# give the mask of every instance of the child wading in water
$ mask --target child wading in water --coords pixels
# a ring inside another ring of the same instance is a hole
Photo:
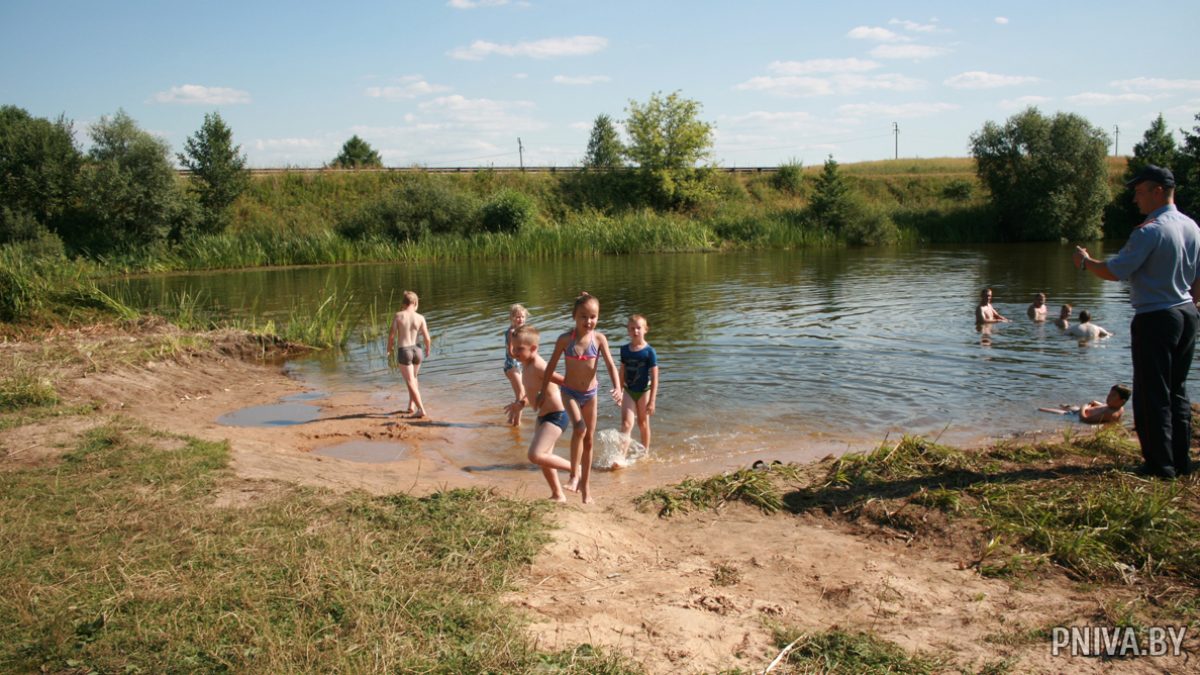
[[[404,291],[402,309],[394,315],[390,330],[387,347],[388,358],[390,363],[394,353],[396,362],[406,383],[410,399],[406,414],[413,414],[417,417],[425,417],[427,413],[420,394],[418,376],[423,357],[429,357],[431,345],[431,339],[424,316],[416,312],[419,302],[417,294],[411,291]],[[419,335],[424,341],[424,354],[416,342]]]
[[[636,418],[640,433],[642,445],[649,450],[651,437],[650,418],[654,413],[659,383],[659,370],[655,349],[647,343],[645,336],[648,331],[648,323],[642,315],[635,314],[630,317],[627,327],[631,343],[620,348],[621,384],[624,394],[622,406],[622,421],[621,432],[623,436],[629,436]]]
[[[619,387],[619,377],[605,336],[595,330],[599,314],[599,300],[584,291],[574,302],[573,314],[575,329],[558,337],[535,403],[540,405],[560,357],[566,357],[565,376],[561,391],[574,425],[571,443],[571,477],[566,489],[579,490],[583,503],[591,503],[589,483],[597,413],[596,397],[598,390],[597,372],[599,357],[603,357],[614,387],[611,391],[612,398],[620,406],[622,402],[622,393]]]
[[[539,333],[534,327],[525,325],[513,332],[510,341],[510,350],[513,356],[522,366],[522,378],[525,391],[533,391],[542,386],[544,381],[549,380],[540,399],[540,405],[536,410],[536,423],[528,454],[529,461],[539,466],[551,490],[551,499],[560,502],[566,501],[558,474],[559,470],[571,471],[572,467],[569,461],[554,454],[554,445],[568,425],[568,417],[561,398],[559,385],[564,381],[562,376],[547,370],[546,363],[538,353]],[[510,419],[519,417],[529,400],[523,395],[505,408]]]
[[[510,309],[510,325],[504,332],[506,354],[504,362],[503,371],[512,386],[515,402],[526,398],[522,375],[522,362],[514,356],[512,336],[520,327],[524,325],[528,317],[528,313],[525,307],[519,304],[513,304]],[[519,425],[522,408],[517,408],[515,414],[510,413],[507,418],[510,425]]]

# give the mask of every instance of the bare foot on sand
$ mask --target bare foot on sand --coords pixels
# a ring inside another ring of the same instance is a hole
[[[559,503],[567,503],[567,499],[565,495],[561,494],[557,495],[551,495],[548,499],[551,501]]]
[[[595,501],[591,497],[589,491],[585,488],[581,493],[581,500],[583,504],[591,504]]]
[[[568,481],[563,487],[566,490],[572,492],[577,492],[578,488],[579,478],[575,476],[571,476]]]

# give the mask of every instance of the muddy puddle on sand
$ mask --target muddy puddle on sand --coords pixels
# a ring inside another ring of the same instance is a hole
[[[254,427],[265,427],[286,426],[306,423],[316,420],[320,413],[321,407],[298,403],[280,403],[270,405],[258,406],[245,408],[222,415],[215,421],[219,424],[227,426]]]
[[[406,444],[386,441],[368,441],[354,440],[313,450],[312,454],[325,457],[330,457],[354,462],[369,463],[384,463],[402,460],[411,450]]]

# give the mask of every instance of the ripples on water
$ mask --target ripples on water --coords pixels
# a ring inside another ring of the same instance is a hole
[[[602,301],[600,328],[615,349],[626,342],[625,319],[633,311],[647,315],[662,371],[662,387],[654,424],[657,456],[683,458],[730,451],[801,448],[807,444],[865,447],[892,433],[944,434],[952,442],[1065,426],[1071,421],[1036,413],[1037,406],[1102,398],[1113,383],[1130,380],[1127,289],[1123,284],[1102,282],[1071,267],[1069,247],[1054,245],[996,245],[897,250],[853,250],[636,256],[561,261],[477,262],[313,268],[149,278],[130,281],[127,291],[150,306],[168,290],[199,292],[230,312],[280,319],[295,306],[316,306],[332,288],[351,289],[358,311],[366,315],[374,304],[381,314],[367,319],[382,330],[402,290],[416,289],[434,337],[434,353],[420,372],[424,398],[438,418],[496,422],[512,393],[501,371],[504,330],[510,303],[523,302],[543,335],[542,356],[548,359],[556,335],[573,327],[569,313],[574,295],[586,289]],[[385,332],[369,341],[354,340],[346,352],[292,362],[290,371],[322,391],[404,389],[384,360]],[[1064,302],[1092,312],[1094,321],[1117,334],[1099,344],[1082,346],[1050,324],[1033,324],[1024,310],[1038,291],[1046,291],[1052,318]],[[989,336],[976,331],[972,312],[982,287],[995,289],[995,306],[1013,322],[992,327]],[[600,428],[617,425],[617,408],[603,398]],[[505,435],[503,452],[519,452],[520,439]]]

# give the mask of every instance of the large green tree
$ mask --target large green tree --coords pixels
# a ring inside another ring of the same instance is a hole
[[[164,239],[169,232],[195,215],[178,184],[170,149],[166,142],[139,128],[136,122],[122,109],[111,117],[104,116],[91,129],[92,146],[88,154],[89,165],[85,173],[83,203],[86,217],[78,222],[68,241],[76,247],[92,251],[145,245]]]
[[[1059,240],[1093,240],[1101,235],[1102,214],[1109,198],[1106,156],[1109,139],[1105,133],[1076,114],[1059,113],[1047,118],[1034,107],[1010,117],[1002,126],[990,121],[971,137],[971,149],[980,179],[990,189],[1002,238],[1015,241]]]
[[[1183,135],[1183,144],[1178,151],[1175,171],[1178,186],[1176,196],[1178,207],[1196,218],[1200,214],[1200,168],[1200,124],[1196,124],[1191,131],[1185,129],[1181,131]],[[1196,122],[1200,123],[1200,112],[1193,117]]]
[[[1145,132],[1141,141],[1134,146],[1132,155],[1128,160],[1122,181],[1127,181],[1148,164],[1171,168],[1176,166],[1178,153],[1175,141],[1161,113]],[[1105,211],[1105,235],[1111,237],[1121,237],[1127,235],[1131,227],[1141,221],[1141,215],[1133,201],[1133,189],[1124,186]]]
[[[712,143],[712,125],[699,119],[701,104],[674,92],[665,97],[656,91],[645,104],[631,100],[626,110],[625,128],[630,139],[624,155],[638,167],[639,183],[646,199],[660,206],[675,207],[690,207],[712,197],[715,192],[709,171],[697,168],[697,164],[709,157]]]
[[[71,123],[61,116],[55,121],[30,116],[25,110],[14,106],[2,106],[0,110],[0,242],[33,238],[37,231],[56,230],[75,205],[83,156],[75,141]]]
[[[702,107],[699,102],[684,98],[676,91],[665,97],[656,91],[645,104],[631,100],[626,110],[628,116],[624,124],[631,141],[626,148],[626,156],[641,168],[652,170],[664,169],[677,170],[694,168],[698,162],[708,158],[712,142],[712,125],[698,119]]]
[[[191,187],[197,194],[202,211],[198,224],[204,233],[219,233],[225,229],[229,221],[229,211],[232,204],[248,185],[249,179],[245,155],[240,154],[241,147],[233,144],[232,131],[225,123],[217,111],[206,115],[201,128],[185,141],[184,152],[177,155],[178,161],[192,172]]]
[[[595,119],[582,165],[589,169],[611,169],[623,167],[624,163],[623,157],[625,149],[612,118],[606,114],[600,114]]]
[[[337,157],[331,162],[330,166],[336,168],[354,169],[363,168],[377,168],[382,167],[382,161],[380,155],[367,142],[354,134],[350,139],[346,141]]]

